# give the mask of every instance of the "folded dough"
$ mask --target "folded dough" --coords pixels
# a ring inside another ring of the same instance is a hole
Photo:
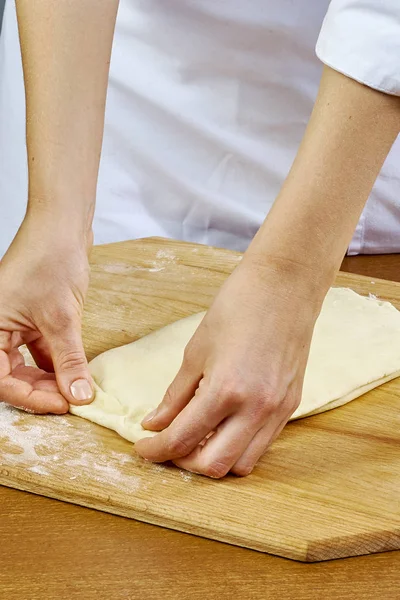
[[[353,400],[367,391],[400,375],[400,313],[390,303],[360,296],[350,289],[333,288],[328,292],[315,327],[305,377],[301,404],[290,419],[296,419],[335,408]],[[123,437],[132,442],[155,434],[143,429],[140,424],[142,418],[160,403],[164,393],[178,371],[182,361],[184,349],[205,314],[199,313],[178,321],[132,343],[101,354],[90,363],[90,369],[96,384],[96,397],[92,404],[84,406],[70,406],[70,412],[116,431]]]

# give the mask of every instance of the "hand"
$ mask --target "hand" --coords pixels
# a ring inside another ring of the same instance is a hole
[[[93,395],[92,381],[89,374],[81,337],[81,318],[84,299],[88,286],[89,269],[86,246],[59,231],[54,233],[55,220],[47,227],[43,221],[33,223],[26,219],[6,255],[0,263],[0,400],[16,407],[37,413],[51,413],[62,414],[68,411],[69,403],[80,404],[91,402]],[[26,366],[19,348],[23,343],[27,345],[39,368]]]
[[[300,402],[304,375],[314,325],[322,303],[321,293],[317,296],[312,285],[308,285],[310,274],[290,264],[283,267],[278,264],[260,265],[245,257],[240,265],[226,282],[186,349],[181,369],[166,394],[155,415],[150,415],[142,423],[148,430],[163,431],[153,438],[147,438],[137,442],[136,449],[142,457],[157,462],[171,460],[181,468],[216,478],[222,477],[230,471],[237,475],[247,475],[279,434]]]

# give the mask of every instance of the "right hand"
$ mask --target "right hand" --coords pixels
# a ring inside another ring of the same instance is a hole
[[[88,288],[89,268],[86,243],[62,231],[56,231],[56,221],[47,225],[42,221],[30,222],[26,219],[5,256],[0,263],[0,400],[16,407],[41,414],[49,413],[62,414],[68,412],[69,404],[87,404],[93,400],[93,383],[89,373],[81,336],[81,322],[84,299]],[[19,347],[26,344],[36,362],[38,368],[26,366]]]

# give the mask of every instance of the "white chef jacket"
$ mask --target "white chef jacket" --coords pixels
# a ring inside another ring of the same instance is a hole
[[[132,0],[121,0],[117,21],[110,72],[102,157],[100,167],[94,228],[96,244],[151,235],[164,236],[244,250],[268,212],[290,168],[306,126],[317,92],[323,62],[369,86],[400,96],[400,2],[396,0],[333,0],[329,6],[329,0]],[[23,216],[27,194],[27,173],[24,134],[24,94],[14,1],[7,0],[0,53],[0,256],[7,248]],[[349,249],[350,253],[400,251],[400,140],[389,155],[366,206]]]

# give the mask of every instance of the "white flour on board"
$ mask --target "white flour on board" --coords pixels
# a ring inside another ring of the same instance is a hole
[[[63,462],[66,466],[75,468],[80,471],[83,466],[86,470],[91,472],[91,476],[95,478],[96,480],[107,484],[114,480],[123,482],[124,489],[126,489],[126,484],[128,484],[127,489],[132,492],[137,490],[141,487],[143,487],[141,481],[138,477],[122,474],[120,470],[117,467],[110,464],[101,464],[93,461],[93,455],[87,452],[83,452],[78,459],[68,459]]]
[[[157,472],[160,472],[167,471],[167,467],[165,465],[158,463],[157,462],[154,466],[154,470]]]
[[[179,473],[183,481],[191,481],[193,477],[193,474],[190,472],[182,470],[179,470]]]
[[[152,267],[146,268],[148,267],[133,266],[126,264],[120,264],[114,263],[116,264],[110,264],[100,265],[98,268],[103,271],[113,274],[130,274],[134,273],[138,271],[157,272],[164,270],[165,267],[162,266],[158,267]]]
[[[50,474],[49,471],[42,466],[40,465],[36,465],[32,467],[27,468],[29,469],[28,470],[34,473],[41,475],[48,475]]]
[[[165,262],[174,262],[177,258],[175,254],[171,251],[167,249],[159,249],[156,254],[156,258]]]
[[[29,417],[25,413],[30,411],[18,410],[0,402],[0,470],[2,465],[2,457],[4,457],[6,464],[24,468],[34,474],[44,477],[52,476],[67,477],[72,481],[81,478],[103,484],[125,489],[131,492],[148,488],[141,478],[127,473],[130,464],[135,465],[135,459],[128,453],[118,452],[113,450],[105,452],[95,434],[96,426],[80,418],[79,428],[75,428],[70,421],[71,417],[53,415]],[[20,349],[28,366],[35,364],[27,348],[23,345]],[[151,465],[155,473],[168,472],[168,467],[162,464]],[[181,480],[188,482],[192,480],[192,474],[179,469]],[[71,453],[68,448],[79,446],[80,454],[74,458],[70,458]],[[74,473],[70,474],[73,467]]]
[[[72,480],[82,477],[86,480],[122,488],[133,493],[144,485],[139,477],[130,475],[125,472],[133,458],[127,454],[117,452],[105,453],[93,432],[93,425],[82,420],[79,429],[75,429],[66,416],[43,416],[29,417],[20,411],[0,402],[0,440],[4,466],[10,465],[25,468],[32,473],[45,477],[51,476],[68,477]],[[79,448],[79,455],[71,457],[71,446]]]

